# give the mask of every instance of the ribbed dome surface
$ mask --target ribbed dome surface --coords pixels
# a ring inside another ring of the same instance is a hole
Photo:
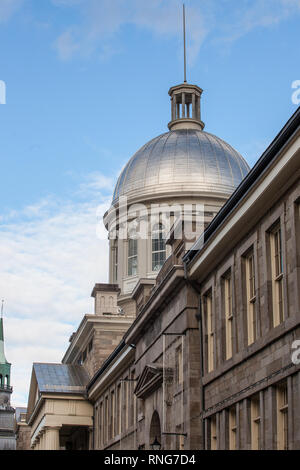
[[[130,199],[163,195],[171,193],[190,194],[223,194],[230,195],[240,183],[249,171],[249,166],[240,154],[228,144],[216,136],[200,130],[188,129],[169,131],[157,137],[146,144],[130,159],[120,175],[114,192],[113,203],[121,196],[126,196]]]

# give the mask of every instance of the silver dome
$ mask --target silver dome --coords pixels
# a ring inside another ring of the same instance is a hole
[[[130,199],[148,199],[152,196],[175,195],[214,195],[230,195],[248,173],[250,168],[241,155],[228,144],[219,138],[209,133],[195,129],[183,129],[170,131],[155,138],[142,147],[130,160],[121,173],[116,186],[113,197],[113,203],[121,196],[126,196]]]

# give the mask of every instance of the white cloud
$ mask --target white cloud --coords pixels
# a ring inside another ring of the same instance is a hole
[[[232,21],[223,24],[220,36],[220,39],[227,42],[234,41],[247,34],[257,28],[269,28],[274,26],[294,15],[300,12],[300,0],[257,0],[249,2],[248,0],[241,0],[237,9],[233,12]]]
[[[56,6],[74,8],[78,8],[80,15],[80,21],[61,33],[55,44],[60,58],[64,60],[70,59],[76,54],[86,58],[96,53],[101,57],[111,55],[120,48],[112,47],[112,43],[124,25],[131,24],[138,28],[147,29],[156,35],[181,39],[182,35],[182,0],[154,0],[150,2],[145,0],[84,0],[52,0]],[[238,2],[227,0],[214,0],[203,2],[190,0],[187,5],[188,43],[188,54],[190,62],[194,62],[204,41],[211,35],[225,42],[234,41],[258,27],[270,27],[300,12],[300,0],[242,0]]]
[[[73,34],[71,30],[68,30],[63,33],[59,36],[55,42],[55,46],[58,52],[59,56],[60,59],[64,61],[70,59],[78,49],[80,47],[79,46],[75,44],[73,38]]]
[[[78,54],[84,57],[88,57],[99,51],[99,57],[106,57],[120,51],[120,47],[114,47],[110,44],[124,25],[131,24],[139,28],[147,29],[156,35],[162,35],[166,37],[182,37],[181,3],[177,0],[153,0],[149,2],[138,0],[93,0],[87,0],[83,3],[64,0],[53,0],[54,4],[60,6],[79,7],[81,22],[72,26],[61,34],[54,44],[61,59],[67,60]],[[207,33],[203,14],[200,9],[192,6],[189,11],[189,22],[191,26],[189,40],[190,53],[194,56],[198,53],[199,48]]]
[[[19,8],[22,4],[24,0],[1,0],[0,3],[0,22],[4,22],[8,20]]]
[[[90,295],[95,282],[107,282],[108,270],[108,246],[106,232],[100,217],[108,208],[111,197],[104,195],[112,188],[111,181],[102,175],[94,173],[88,178],[84,178],[74,201],[63,201],[50,197],[25,208],[21,211],[2,215],[0,227],[0,257],[1,261],[0,282],[0,296],[5,299],[5,330],[7,359],[12,363],[12,384],[14,388],[13,401],[15,405],[26,404],[32,362],[60,362],[67,347],[70,334],[76,329],[84,314],[93,312],[93,303]],[[97,224],[101,236],[100,240],[96,234]]]
[[[99,172],[95,172],[89,174],[80,185],[80,194],[88,197],[92,193],[99,191],[103,189],[110,190],[112,190],[115,181],[113,179],[98,173]]]

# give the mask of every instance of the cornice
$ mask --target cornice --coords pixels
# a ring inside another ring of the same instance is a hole
[[[108,327],[110,328],[114,326],[117,327],[118,325],[123,326],[132,324],[133,317],[117,315],[106,316],[91,314],[89,315],[85,315],[78,328],[62,360],[62,363],[66,363],[71,360],[73,354],[75,349],[81,347],[88,335],[92,331],[93,326],[101,324],[104,327]]]

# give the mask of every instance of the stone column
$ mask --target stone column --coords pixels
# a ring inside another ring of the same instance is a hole
[[[115,247],[112,241],[113,240],[109,240],[109,281],[111,284],[114,283],[114,267],[115,251]]]
[[[172,96],[171,100],[172,114],[172,121],[175,121],[176,110],[175,105],[175,96]]]
[[[288,377],[287,378],[287,392],[288,398],[287,396],[288,404],[288,440],[288,450],[293,449],[294,432],[293,425],[294,413],[294,409],[292,383],[292,377],[290,376]]]
[[[265,450],[276,450],[277,446],[276,425],[277,414],[276,409],[276,392],[275,387],[270,386],[266,389],[265,394],[265,417],[264,415],[265,423],[265,437],[264,435],[265,441]]]
[[[42,431],[40,432],[39,441],[39,450],[45,450],[44,439],[44,431]]]
[[[241,440],[241,436],[243,431],[241,428],[242,428],[242,404],[238,403],[237,402],[235,406],[236,408],[236,422],[237,426],[236,433],[236,450],[244,449],[243,448]]]
[[[217,450],[221,450],[221,445],[220,428],[220,413],[216,413],[216,427],[217,443]]]
[[[241,446],[242,450],[250,450],[251,448],[251,429],[250,425],[251,421],[251,405],[250,400],[246,399],[244,399],[241,404],[243,419],[241,425],[242,423],[241,430]]]
[[[94,446],[96,449],[96,442],[94,436],[94,430],[92,426],[88,427],[88,441],[87,446],[88,444],[88,449],[86,450],[94,450]]]
[[[197,96],[196,103],[196,119],[200,120],[201,119],[200,106],[200,96]]]
[[[227,450],[229,447],[229,443],[228,422],[228,411],[226,410],[222,410],[219,414],[219,428],[220,432],[219,437],[220,437],[219,442],[219,449],[222,450]]]
[[[172,102],[173,108],[173,119],[175,120],[177,119],[176,112],[176,96],[174,93],[173,98],[173,104]]]
[[[193,92],[192,97],[192,118],[195,119],[196,119],[196,106],[195,95]]]
[[[260,391],[259,395],[260,403],[260,437],[259,435],[260,446],[259,450],[262,450],[266,448],[265,445],[265,418],[264,420],[265,412],[264,392],[265,391]]]
[[[58,450],[60,449],[59,438],[59,433],[60,427],[52,427],[50,428],[46,428],[45,433],[45,444],[44,449],[47,450]]]
[[[182,118],[185,118],[186,117],[185,102],[185,93],[182,93]]]
[[[45,450],[46,448],[46,439],[45,430],[43,430],[42,435],[40,439],[41,446],[40,447],[41,450]]]

